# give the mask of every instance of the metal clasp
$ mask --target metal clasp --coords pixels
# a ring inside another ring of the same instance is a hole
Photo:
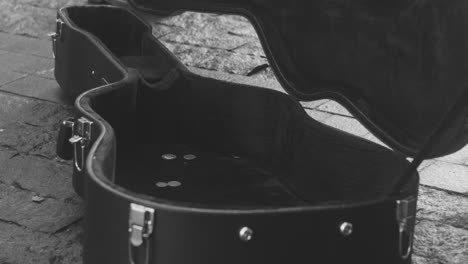
[[[80,172],[83,170],[85,163],[85,151],[91,140],[92,126],[93,122],[83,117],[82,117],[77,120],[77,123],[73,125],[74,129],[73,136],[68,141],[73,145],[74,155],[74,164],[76,169]]]
[[[413,196],[400,200],[396,200],[396,218],[398,222],[399,226],[399,239],[398,244],[400,257],[404,259],[408,259],[411,254],[413,243],[414,230],[416,214],[417,199]]]
[[[141,263],[148,264],[150,259],[150,244],[148,240],[153,231],[154,221],[154,209],[131,203],[130,207],[129,224],[129,255],[131,264],[139,264]],[[136,251],[139,250],[143,250],[142,254],[144,255],[144,262],[136,262],[137,256],[141,256]]]
[[[63,121],[62,124],[63,125],[66,127],[71,128],[73,131],[74,125],[74,123],[73,118],[69,118],[69,119]]]
[[[56,32],[50,33],[48,35],[52,40],[52,45],[53,57],[55,60],[57,51],[56,44],[57,40],[61,37],[62,33],[63,24],[64,24],[63,20],[61,18],[57,18],[56,21]]]

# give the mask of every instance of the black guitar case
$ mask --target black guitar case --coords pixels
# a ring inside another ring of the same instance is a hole
[[[423,159],[453,153],[468,142],[468,51],[468,6],[462,1],[289,1],[233,0],[173,1],[133,0],[132,5],[140,10],[166,15],[183,10],[244,14],[255,26],[274,71],[288,95],[268,89],[205,78],[190,72],[152,35],[150,26],[129,9],[107,6],[73,6],[58,10],[57,31],[52,37],[55,56],[55,76],[60,85],[75,101],[76,117],[63,122],[57,146],[58,156],[74,159],[74,188],[86,201],[84,252],[84,264],[160,264],[317,263],[410,264],[419,180],[416,168]],[[312,120],[297,101],[331,98],[346,106],[369,130],[394,149],[394,151]],[[412,164],[406,157],[414,157]]]

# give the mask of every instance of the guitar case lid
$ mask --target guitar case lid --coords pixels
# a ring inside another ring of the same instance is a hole
[[[280,0],[202,0],[198,1],[182,0],[163,1],[159,0],[128,0],[138,10],[165,16],[183,10],[206,12],[239,14],[246,16],[255,27],[272,68],[284,89],[298,100],[308,101],[326,98],[334,99],[351,111],[358,120],[390,147],[409,156],[414,156],[427,142],[430,136],[446,117],[451,120],[442,127],[442,134],[423,158],[428,158],[445,155],[457,151],[468,143],[468,101],[459,111],[448,114],[459,98],[466,97],[468,86],[468,2],[461,0],[450,1],[386,0],[373,1],[365,0],[350,1],[346,0]]]

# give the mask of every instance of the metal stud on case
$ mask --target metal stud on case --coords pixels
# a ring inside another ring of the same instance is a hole
[[[339,230],[340,228],[340,233],[344,236],[348,236],[352,234],[353,230],[353,225],[351,223],[347,222],[342,222],[340,225]]]
[[[246,242],[251,240],[253,237],[253,230],[248,227],[244,226],[246,227],[242,227],[239,231],[239,236],[241,240]]]

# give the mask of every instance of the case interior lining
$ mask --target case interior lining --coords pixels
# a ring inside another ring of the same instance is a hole
[[[117,136],[117,156],[115,178],[116,184],[132,191],[160,199],[217,206],[287,206],[318,203],[382,198],[398,192],[394,188],[397,180],[409,164],[403,156],[371,142],[322,124],[308,117],[299,104],[283,94],[260,88],[222,82],[197,76],[177,69],[171,71],[156,85],[151,87],[139,84],[134,101],[127,109],[125,126],[121,124],[122,114],[115,116],[112,111],[98,112],[107,120],[114,120],[111,124]],[[108,108],[116,97],[104,93],[95,102]],[[175,154],[177,158],[170,161],[161,157],[165,154]],[[186,160],[183,155],[195,155],[196,159]],[[174,183],[181,186],[174,187],[168,186]]]

